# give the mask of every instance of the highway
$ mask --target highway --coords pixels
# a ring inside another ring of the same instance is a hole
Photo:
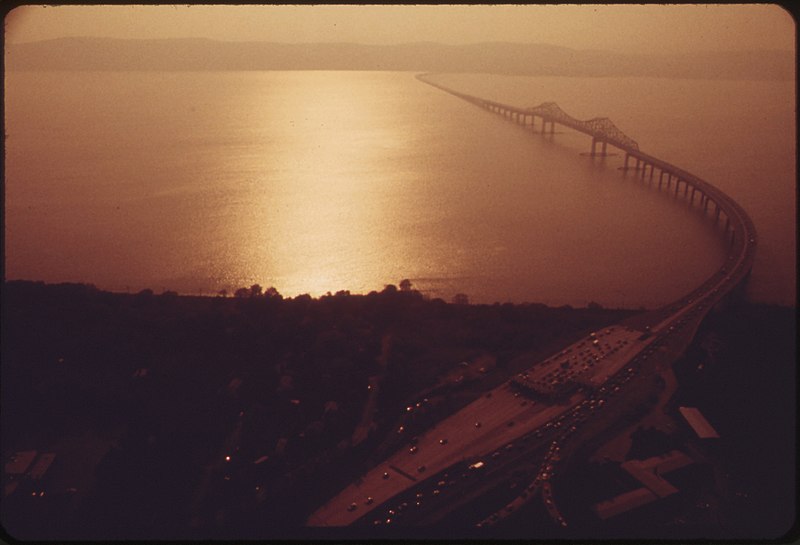
[[[402,449],[374,468],[312,514],[308,521],[309,526],[345,526],[351,524],[391,498],[424,481],[430,475],[435,475],[460,462],[492,464],[493,451],[502,450],[522,437],[543,428],[581,405],[588,398],[585,393],[577,391],[553,403],[531,399],[510,381],[506,381],[439,423]],[[604,377],[617,371],[631,361],[632,357],[644,350],[656,337],[640,340],[642,332],[622,327],[616,327],[583,338],[542,362],[532,366],[527,372],[534,378],[552,373],[570,373],[562,365],[563,361],[576,361],[575,375],[585,371],[583,362],[597,362],[587,371]]]
[[[524,437],[566,425],[560,442],[591,420],[592,414],[603,405],[606,396],[623,388],[656,350],[672,361],[685,350],[706,314],[730,292],[746,280],[752,267],[757,243],[755,227],[745,211],[731,198],[714,186],[679,168],[639,151],[638,145],[606,120],[582,122],[572,119],[551,102],[545,107],[523,109],[464,95],[431,82],[424,76],[417,76],[420,80],[521,124],[527,124],[527,116],[537,115],[552,125],[559,123],[592,136],[594,152],[596,142],[613,145],[626,152],[626,169],[629,156],[645,166],[639,171],[644,182],[646,165],[651,167],[648,183],[652,183],[654,167],[662,170],[658,186],[667,174],[667,192],[674,176],[676,196],[682,182],[688,203],[693,206],[695,192],[701,192],[698,212],[709,213],[709,202],[715,205],[715,224],[723,212],[727,218],[723,234],[729,242],[728,252],[720,269],[691,293],[660,309],[645,313],[633,320],[592,333],[540,362],[532,362],[530,367],[443,420],[369,471],[315,511],[307,520],[308,526],[348,526],[366,517],[389,500],[460,463],[490,467],[496,454]],[[375,522],[392,523],[392,514],[374,513]]]

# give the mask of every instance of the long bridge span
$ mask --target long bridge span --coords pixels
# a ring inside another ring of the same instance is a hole
[[[433,82],[426,74],[416,76],[419,80],[528,128],[533,132],[537,132],[537,119],[541,134],[554,134],[557,124],[591,136],[591,156],[606,156],[610,145],[625,153],[623,170],[632,169],[638,171],[643,179],[654,180],[655,170],[659,172],[658,180],[659,188],[663,186],[677,195],[683,195],[694,205],[696,196],[698,206],[712,213],[717,221],[725,220],[724,230],[733,243],[738,236],[752,241],[752,254],[755,250],[755,227],[747,214],[735,201],[713,185],[678,167],[639,150],[639,144],[614,125],[610,119],[603,117],[581,120],[576,119],[565,112],[554,102],[546,102],[534,107],[521,108],[462,93]]]
[[[426,73],[417,79],[536,132],[555,134],[554,126],[558,124],[591,136],[591,157],[608,155],[608,145],[625,153],[623,170],[634,170],[641,179],[655,185],[658,170],[658,186],[714,218],[714,222],[727,242],[727,253],[720,268],[692,292],[671,303],[585,337],[542,361],[532,362],[530,367],[446,418],[372,469],[316,510],[307,520],[307,526],[389,525],[425,526],[482,489],[474,475],[499,475],[510,466],[508,460],[524,461],[549,441],[562,447],[572,438],[602,433],[590,424],[597,411],[607,403],[625,403],[627,382],[638,377],[660,374],[684,353],[705,316],[729,294],[746,283],[753,265],[757,241],[755,226],[743,208],[720,189],[681,168],[641,151],[638,144],[605,117],[581,121],[568,115],[552,101],[528,109],[467,95],[433,82]],[[549,509],[553,506],[548,478],[555,470],[552,463],[527,490],[524,497],[540,492]],[[514,502],[475,525],[488,527],[514,512]],[[439,516],[426,512],[427,506]]]

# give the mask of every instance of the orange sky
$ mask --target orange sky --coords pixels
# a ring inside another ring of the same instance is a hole
[[[779,6],[766,4],[716,5],[440,5],[262,6],[245,5],[213,6],[200,5],[190,6],[22,6],[11,11],[6,18],[6,39],[10,42],[26,42],[65,36],[94,36],[128,38],[202,37],[233,41],[399,43],[419,41],[434,41],[453,44],[492,41],[547,43],[581,49],[601,49],[647,53],[691,50],[794,49],[794,19]]]

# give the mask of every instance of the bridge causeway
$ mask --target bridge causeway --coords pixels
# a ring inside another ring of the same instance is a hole
[[[566,113],[554,102],[546,102],[534,107],[521,108],[462,93],[434,82],[428,77],[433,74],[422,74],[415,77],[419,80],[536,132],[538,123],[540,133],[554,135],[556,123],[592,137],[589,156],[608,156],[608,145],[612,146],[625,153],[623,171],[633,170],[639,172],[641,178],[652,181],[657,169],[659,188],[665,187],[676,195],[685,197],[691,205],[697,204],[703,211],[712,213],[716,224],[724,221],[724,231],[731,244],[737,241],[737,236],[751,242],[754,252],[756,232],[753,223],[738,203],[716,187],[694,175],[672,164],[641,151],[637,142],[626,135],[609,118],[601,117],[585,120],[578,120]]]

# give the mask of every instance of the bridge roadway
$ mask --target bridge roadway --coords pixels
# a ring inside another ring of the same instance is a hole
[[[632,156],[643,180],[648,166],[652,182],[654,168],[661,170],[660,178],[675,179],[675,195],[681,182],[689,204],[694,206],[694,194],[700,192],[699,208],[706,214],[712,202],[715,206],[715,224],[719,224],[720,213],[726,216],[724,234],[730,243],[724,264],[699,287],[677,301],[638,317],[637,326],[617,325],[583,338],[541,362],[535,363],[519,377],[552,378],[565,393],[547,402],[548,396],[532,398],[521,395],[519,385],[526,382],[515,377],[488,392],[436,425],[418,438],[415,448],[409,444],[369,471],[311,514],[307,526],[349,526],[393,498],[457,464],[492,463],[492,453],[526,436],[559,426],[571,416],[582,414],[575,422],[584,425],[586,405],[593,410],[598,391],[603,392],[609,384],[625,384],[657,346],[662,351],[672,343],[672,358],[679,356],[695,333],[705,315],[730,292],[745,282],[753,265],[756,246],[756,231],[748,215],[736,202],[716,187],[677,167],[642,152],[610,122],[601,124],[609,133],[597,129],[600,124],[583,123],[568,117],[557,107],[522,109],[462,94],[433,83],[424,76],[417,77],[424,82],[524,125],[528,116],[543,117],[542,125],[559,123],[592,136],[593,156],[598,142],[615,146],[626,153],[624,169]],[[386,513],[376,511],[375,515],[383,524]]]

